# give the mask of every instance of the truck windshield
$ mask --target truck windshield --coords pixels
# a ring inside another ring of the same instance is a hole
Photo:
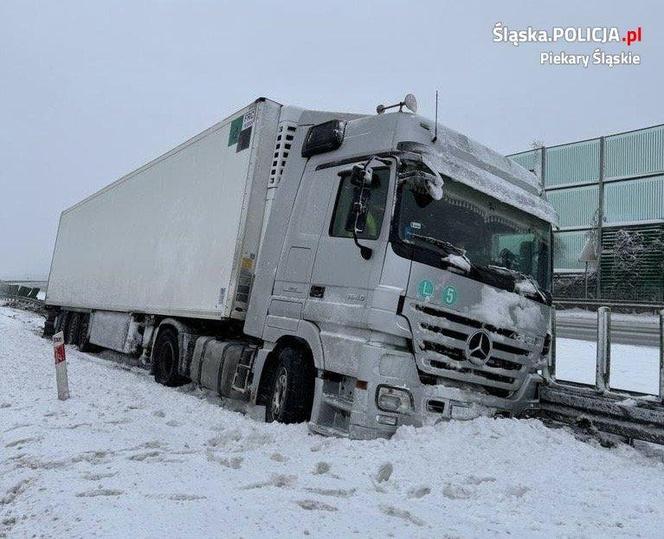
[[[405,183],[398,190],[397,214],[393,228],[402,249],[407,249],[415,260],[440,267],[449,267],[470,277],[501,288],[523,292],[541,301],[549,302],[551,281],[550,268],[550,225],[542,220],[490,197],[465,185],[447,178],[444,184],[444,192],[441,200],[435,201]]]

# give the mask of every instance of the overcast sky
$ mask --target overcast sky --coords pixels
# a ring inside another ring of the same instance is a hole
[[[195,1],[36,2],[0,0],[0,278],[46,278],[60,211],[263,95],[283,103],[321,109],[372,113],[379,102],[393,102],[409,91],[417,96],[422,114],[433,117],[434,89],[440,90],[440,121],[506,154],[528,148],[533,139],[549,145],[663,123],[664,51],[664,11],[657,1],[463,2],[459,1],[403,2],[305,2]],[[642,56],[641,66],[552,67],[538,65],[542,49],[591,54],[597,44],[523,44],[518,47],[492,42],[492,29],[498,20],[511,28],[567,26],[643,27],[643,43],[631,45],[601,45],[608,53],[627,49]]]

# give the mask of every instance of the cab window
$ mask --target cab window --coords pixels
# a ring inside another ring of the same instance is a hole
[[[374,169],[372,187],[365,187],[362,201],[366,208],[366,212],[357,219],[358,232],[357,237],[361,239],[375,240],[379,237],[386,206],[390,174],[390,169],[386,168]],[[363,186],[353,183],[350,172],[342,175],[337,196],[329,232],[330,236],[352,238],[356,219],[353,209],[354,203],[360,200],[360,194]]]

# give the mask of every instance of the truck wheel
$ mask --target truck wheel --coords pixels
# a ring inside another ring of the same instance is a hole
[[[272,386],[266,412],[266,418],[268,422],[276,421],[283,423],[298,423],[308,421],[310,417],[313,399],[315,376],[315,371],[309,357],[300,349],[292,347],[287,347],[280,352],[278,366],[272,378]]]
[[[75,345],[79,343],[79,339],[81,322],[81,313],[75,312],[71,312],[69,315],[64,335],[66,344],[73,344]]]
[[[64,331],[67,314],[67,312],[65,311],[60,311],[57,315],[54,325],[54,334],[55,334],[61,331]]]
[[[181,380],[178,374],[178,366],[179,350],[177,334],[174,330],[167,328],[160,331],[155,343],[153,352],[154,368],[154,376],[156,381],[160,384],[173,387],[181,384]]]
[[[80,326],[78,340],[78,346],[80,351],[85,352],[93,352],[94,346],[89,341],[88,337],[90,321],[90,314],[83,314]]]
[[[56,323],[57,325],[58,314],[56,310],[46,307],[47,317],[45,321],[42,336],[45,337],[52,337],[55,333]]]

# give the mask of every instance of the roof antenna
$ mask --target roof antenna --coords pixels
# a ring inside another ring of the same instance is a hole
[[[438,90],[436,90],[435,95],[435,119],[434,136],[432,140],[432,142],[436,142],[436,141],[438,137],[437,132],[438,134]]]

